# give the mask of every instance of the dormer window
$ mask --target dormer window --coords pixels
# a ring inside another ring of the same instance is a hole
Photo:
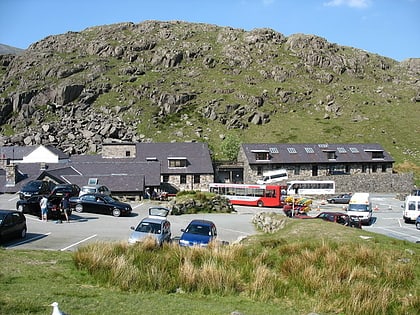
[[[255,160],[260,161],[266,161],[270,160],[270,154],[269,150],[251,150],[251,152],[255,154]]]
[[[337,157],[336,152],[335,150],[324,150],[324,151],[327,155],[328,160],[336,160]]]
[[[187,166],[187,158],[185,157],[168,157],[168,167],[171,168],[183,168]]]
[[[367,150],[364,151],[366,152],[370,152],[372,157],[372,159],[384,159],[384,152],[383,150],[379,150],[371,149],[372,150],[367,149]]]

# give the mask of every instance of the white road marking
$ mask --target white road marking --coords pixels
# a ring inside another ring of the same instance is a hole
[[[9,203],[11,201],[13,201],[19,198],[17,194],[14,194],[16,195],[12,195],[15,197],[8,199]]]
[[[66,247],[61,249],[60,251],[64,251],[72,247],[84,242],[97,236],[97,234],[95,234],[78,242],[72,244]]]
[[[25,238],[25,240],[20,241],[22,242],[14,243],[13,245],[6,247],[9,248],[10,248],[18,246],[35,240],[43,238],[51,234],[51,232],[47,232],[49,233],[42,234],[31,238]]]
[[[418,240],[418,237],[414,236],[404,233],[398,232],[394,230],[381,227],[376,228],[379,229],[380,229],[391,232],[392,233],[402,235],[402,236],[412,238]]]
[[[139,203],[141,204],[137,204],[137,205],[132,208],[135,209],[143,205],[143,203]]]

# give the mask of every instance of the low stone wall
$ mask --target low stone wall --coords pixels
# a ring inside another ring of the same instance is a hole
[[[413,173],[392,174],[386,173],[373,173],[369,174],[336,175],[322,177],[317,177],[317,180],[334,180],[336,184],[336,193],[357,192],[386,193],[393,193],[408,194],[414,187],[414,177]]]
[[[281,229],[283,229],[286,223],[286,217],[282,217],[277,214],[273,213],[268,213],[262,212],[257,214],[253,217],[252,222],[261,230],[266,233],[273,233]]]

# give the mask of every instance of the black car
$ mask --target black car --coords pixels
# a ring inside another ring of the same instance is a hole
[[[106,214],[110,214],[116,217],[124,215],[130,215],[132,211],[131,205],[127,203],[120,202],[107,195],[95,193],[93,194],[89,193],[81,196],[75,197],[70,198],[70,208],[78,213],[85,212],[97,213]]]
[[[32,180],[23,186],[19,192],[19,195],[20,199],[27,199],[33,196],[49,195],[53,189],[54,185],[52,182],[40,180]]]
[[[69,197],[78,196],[80,190],[79,186],[72,184],[58,184],[52,189],[51,193],[47,195],[48,201],[48,213],[47,217],[50,219],[64,219],[63,215],[59,208],[62,198],[68,194]],[[33,196],[23,199],[18,200],[16,204],[16,208],[19,212],[32,214],[41,217],[40,200],[43,195],[33,195]]]
[[[16,211],[10,210],[0,210],[0,243],[6,240],[18,237],[19,238],[25,238],[27,230],[26,221],[24,214]]]

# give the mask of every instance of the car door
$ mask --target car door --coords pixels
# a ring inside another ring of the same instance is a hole
[[[96,199],[95,208],[96,208],[95,212],[103,214],[109,214],[110,212],[110,206],[109,204],[103,196],[97,196]]]
[[[0,228],[0,240],[9,239],[11,235],[12,235],[16,232],[15,230],[16,228],[14,227],[13,220],[11,213],[8,213],[4,218],[1,223]]]

